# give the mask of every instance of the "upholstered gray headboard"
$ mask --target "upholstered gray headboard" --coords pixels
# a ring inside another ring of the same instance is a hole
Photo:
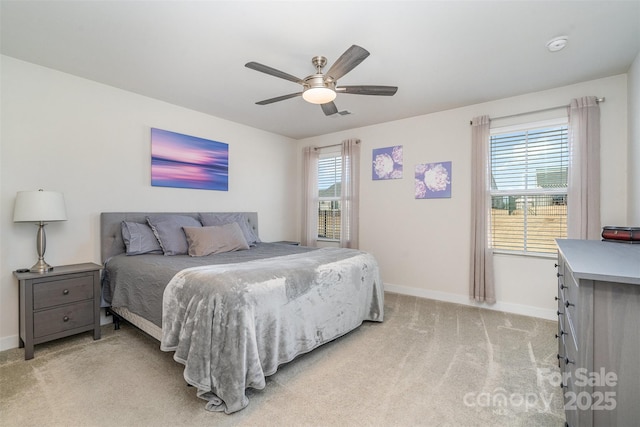
[[[102,262],[113,256],[125,252],[125,247],[121,232],[121,225],[122,221],[145,223],[147,215],[164,214],[169,214],[186,215],[198,219],[200,214],[197,212],[102,212],[100,218],[101,257]],[[241,212],[246,216],[248,223],[258,237],[258,216],[257,212]]]

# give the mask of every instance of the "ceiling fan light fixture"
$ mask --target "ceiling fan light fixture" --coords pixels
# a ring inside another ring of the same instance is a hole
[[[312,87],[305,90],[302,95],[303,99],[308,102],[314,104],[324,104],[333,101],[336,97],[336,92],[330,88],[324,87]]]

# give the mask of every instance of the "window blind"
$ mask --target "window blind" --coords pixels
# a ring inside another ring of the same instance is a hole
[[[568,164],[569,159],[567,133],[567,125],[555,126],[498,133],[491,136],[491,149],[490,153],[492,210],[491,215],[491,247],[498,249],[523,252],[555,253],[555,239],[566,237],[566,215]]]
[[[318,181],[319,197],[332,198],[339,198],[341,194],[340,191],[342,160],[340,155],[336,157],[330,157],[320,158],[318,164]]]
[[[318,165],[318,185],[319,193],[318,216],[318,237],[331,240],[340,240],[340,224],[341,212],[340,207],[341,187],[342,159],[341,155],[335,155],[320,157]]]
[[[492,192],[528,190],[566,189],[568,164],[567,125],[554,128],[529,130],[491,136],[491,158]]]

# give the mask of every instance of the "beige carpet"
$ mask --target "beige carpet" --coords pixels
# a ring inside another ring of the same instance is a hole
[[[546,378],[556,369],[556,322],[387,293],[385,304],[385,322],[381,324],[367,322],[355,331],[283,366],[269,378],[265,389],[248,391],[250,403],[246,409],[232,415],[204,411],[204,403],[182,379],[182,365],[173,361],[172,354],[160,351],[158,342],[131,326],[125,325],[117,332],[108,324],[103,327],[103,338],[95,342],[88,333],[36,346],[34,359],[24,362],[22,348],[0,352],[0,425],[5,426],[299,426],[436,426],[560,426],[564,424],[561,389]]]

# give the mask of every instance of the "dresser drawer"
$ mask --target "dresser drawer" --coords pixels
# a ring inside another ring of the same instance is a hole
[[[573,277],[572,272],[566,265],[563,269],[563,273],[558,274],[558,279],[559,295],[562,296],[562,303],[565,304],[568,300],[571,304],[575,304],[578,294],[578,285]]]
[[[58,280],[38,282],[33,284],[33,309],[37,310],[75,302],[85,300],[92,299],[94,291],[93,275],[85,275],[81,276],[71,277]]]
[[[565,317],[563,312],[559,308],[558,313],[558,339],[565,337],[569,333],[568,329],[568,325]]]
[[[82,302],[63,306],[34,313],[34,321],[33,325],[34,331],[34,338],[37,338],[65,331],[94,324],[94,300],[89,300]]]
[[[576,328],[575,330],[576,313],[578,302],[578,297],[579,291],[578,286],[569,267],[565,266],[563,276],[559,277],[559,310],[564,312],[565,322],[565,331],[571,333],[573,340],[577,343],[577,338],[575,335]]]
[[[568,332],[563,338],[564,350],[565,363],[567,371],[574,371],[576,368],[576,363],[578,356],[578,350],[576,346],[576,342],[573,334],[570,328]]]
[[[576,399],[577,397],[576,388],[574,384],[574,379],[572,376],[568,376],[564,382],[563,391],[563,400],[565,408],[566,426],[571,427],[579,427]]]

